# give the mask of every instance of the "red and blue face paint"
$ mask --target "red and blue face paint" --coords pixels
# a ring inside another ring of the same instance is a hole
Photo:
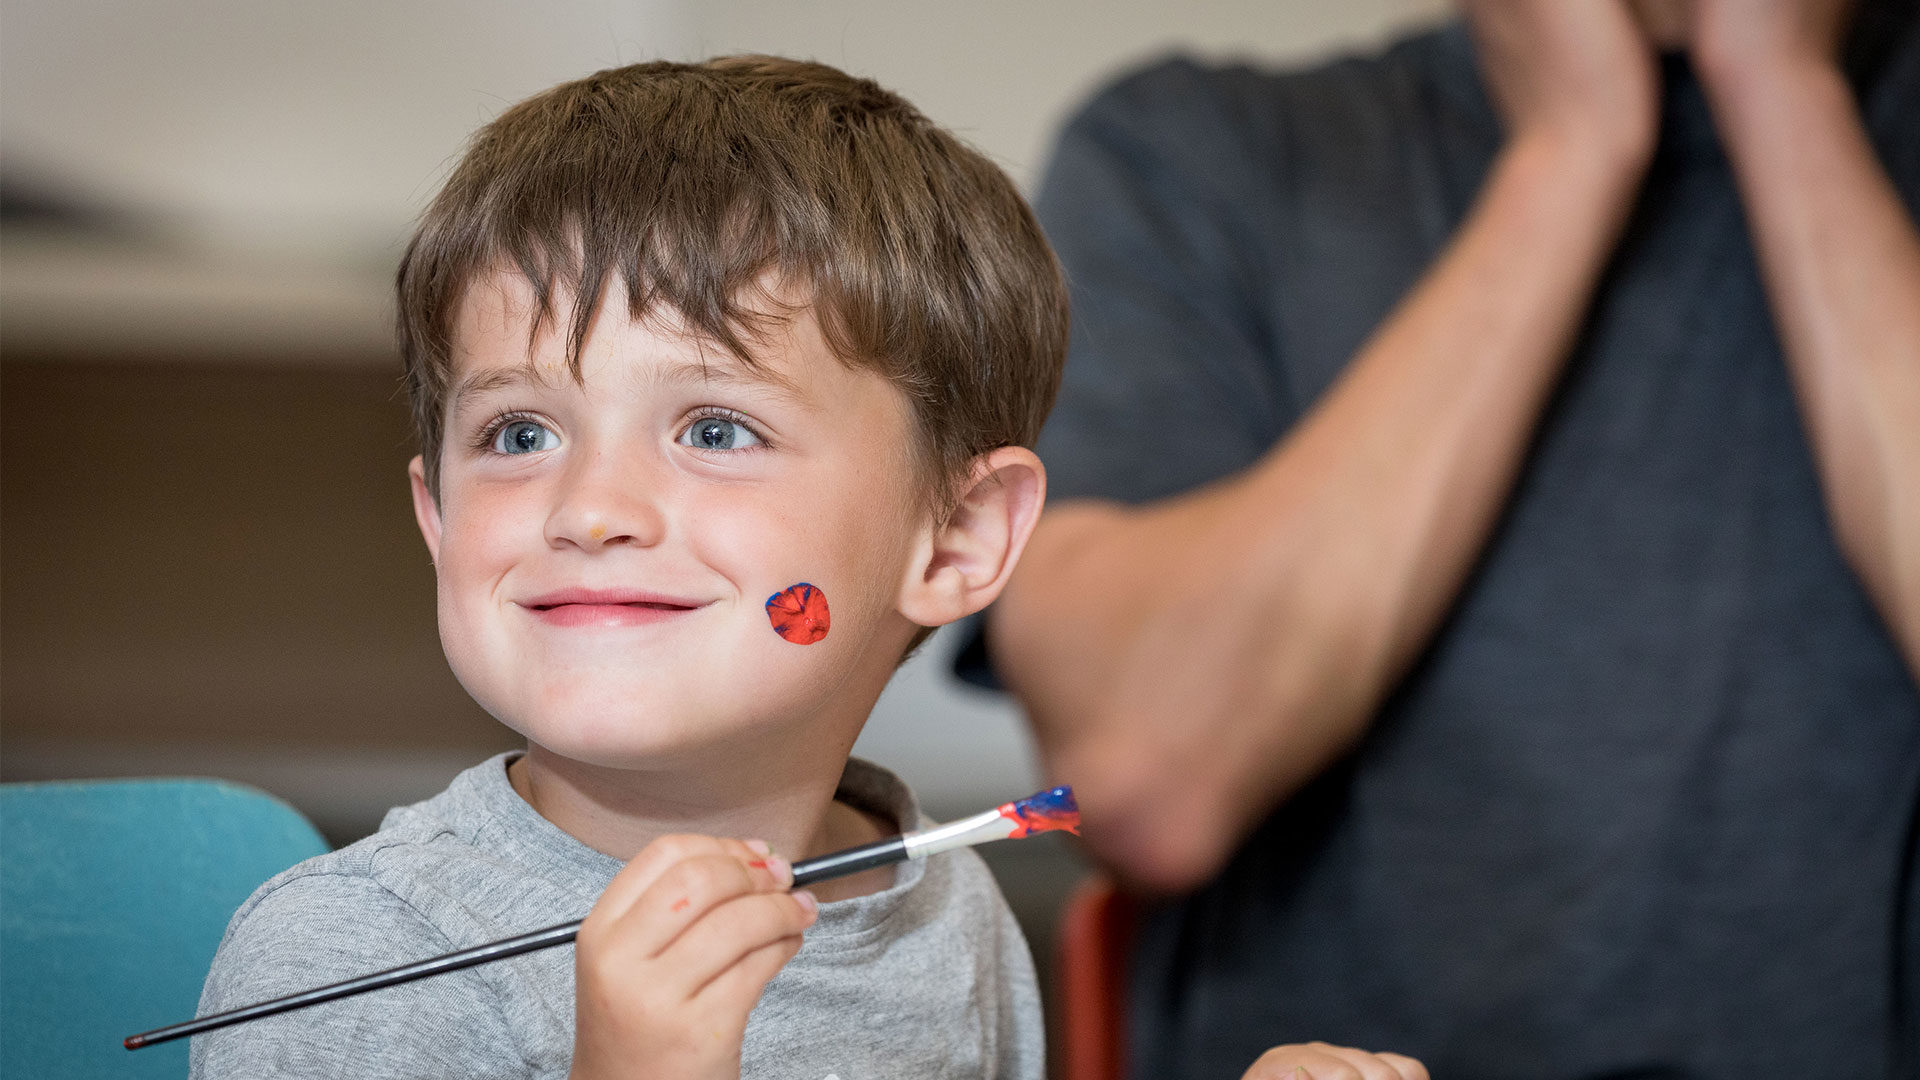
[[[998,813],[1015,824],[1015,830],[1007,835],[1011,838],[1024,838],[1042,832],[1064,830],[1078,835],[1080,816],[1071,788],[1061,786],[998,807]]]
[[[796,644],[806,645],[820,641],[827,635],[830,624],[830,614],[824,593],[811,583],[796,584],[769,597],[765,606],[773,628],[783,639]]]

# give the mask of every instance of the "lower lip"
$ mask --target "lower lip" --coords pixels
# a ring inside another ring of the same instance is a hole
[[[559,627],[626,627],[658,624],[694,612],[695,608],[663,607],[634,604],[567,604],[552,607],[528,609],[538,620],[547,625]]]

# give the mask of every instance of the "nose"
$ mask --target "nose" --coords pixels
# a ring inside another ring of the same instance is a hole
[[[545,524],[545,538],[550,546],[595,550],[616,545],[653,546],[663,540],[668,522],[662,504],[663,478],[652,474],[643,462],[620,459],[603,452],[577,458],[565,472]]]

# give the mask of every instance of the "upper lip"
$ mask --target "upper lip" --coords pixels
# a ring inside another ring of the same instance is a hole
[[[643,605],[656,607],[690,609],[703,606],[705,601],[643,590],[629,589],[596,589],[575,587],[554,590],[518,600],[520,606],[536,609],[545,609],[569,605]]]

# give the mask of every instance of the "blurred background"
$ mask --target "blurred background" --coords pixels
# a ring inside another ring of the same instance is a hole
[[[431,568],[412,521],[403,469],[412,452],[390,331],[389,279],[417,214],[474,128],[514,101],[551,84],[619,63],[756,50],[816,59],[880,80],[989,154],[1031,191],[1059,123],[1105,77],[1172,50],[1279,65],[1362,48],[1445,13],[1439,0],[974,0],[548,0],[169,0],[7,0],[0,10],[0,402],[0,777],[9,780],[152,774],[213,775],[258,785],[294,803],[338,845],[373,831],[386,808],[435,794],[456,772],[515,741],[466,698],[445,667],[435,633]],[[998,696],[958,686],[946,673],[956,637],[944,631],[895,679],[856,751],[902,773],[939,819],[1030,793],[1040,779],[1016,709]],[[986,849],[1044,962],[1054,905],[1084,867],[1070,843],[1037,842]]]

